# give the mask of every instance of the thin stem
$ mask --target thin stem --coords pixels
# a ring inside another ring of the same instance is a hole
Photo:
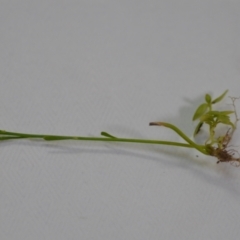
[[[18,136],[1,136],[0,139],[0,141],[10,140],[21,139],[27,138],[28,137]]]
[[[93,141],[114,142],[129,142],[133,143],[154,144],[158,144],[174,146],[191,148],[195,148],[196,147],[191,144],[181,143],[177,142],[165,141],[156,140],[140,139],[122,138],[118,138],[111,135],[105,132],[102,132],[102,135],[107,137],[91,137],[71,136],[50,135],[40,134],[28,134],[24,133],[12,132],[0,130],[0,135],[7,135],[3,137],[0,137],[0,140],[15,139],[27,138],[28,139],[42,139],[47,141],[66,140],[74,140]]]
[[[181,131],[180,129],[173,125],[165,122],[152,122],[148,124],[151,126],[162,126],[172,129],[174,131],[187,142],[189,143],[189,145],[196,149],[204,154],[208,155],[210,154],[206,151],[205,146],[199,145],[194,142]]]

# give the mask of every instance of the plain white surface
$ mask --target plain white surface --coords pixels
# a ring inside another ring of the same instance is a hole
[[[1,129],[24,132],[92,136],[97,136],[104,130],[121,137],[137,137],[179,141],[179,136],[167,129],[147,126],[150,121],[167,121],[177,125],[191,137],[194,127],[190,118],[206,92],[217,96],[228,88],[232,96],[240,96],[240,1],[216,1],[212,0],[194,1],[137,1],[81,0],[55,1],[51,0],[35,1],[2,1],[0,9],[0,30],[1,34],[0,49],[0,107]],[[196,156],[196,152],[184,149],[145,145],[108,143],[72,142],[47,143],[40,141],[5,142],[0,144],[0,240],[27,239],[132,239],[225,239],[238,239],[240,235],[240,169],[227,164],[216,164],[216,159]],[[240,140],[238,131],[236,138]]]

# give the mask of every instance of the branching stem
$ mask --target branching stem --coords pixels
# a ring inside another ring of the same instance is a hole
[[[113,142],[128,142],[132,143],[153,144],[158,144],[174,146],[192,148],[196,147],[193,145],[184,143],[167,141],[156,140],[142,139],[122,138],[115,137],[105,132],[100,133],[105,137],[92,137],[72,136],[51,135],[43,134],[29,134],[16,132],[12,132],[1,130],[0,131],[0,135],[3,135],[0,137],[0,141],[6,140],[25,139],[42,139],[48,141],[70,140],[94,141]]]

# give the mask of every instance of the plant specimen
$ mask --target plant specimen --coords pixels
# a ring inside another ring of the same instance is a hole
[[[182,147],[193,148],[206,155],[212,156],[217,158],[217,163],[224,162],[229,162],[236,166],[240,166],[240,158],[237,151],[230,148],[229,144],[237,127],[238,118],[235,105],[235,100],[239,98],[230,97],[232,104],[232,110],[227,110],[221,111],[213,110],[213,105],[221,101],[227,94],[228,90],[227,90],[218,97],[212,100],[212,97],[208,94],[205,95],[205,102],[200,105],[196,110],[193,116],[193,121],[199,121],[195,129],[194,136],[198,134],[204,125],[207,125],[209,129],[209,134],[204,144],[198,144],[192,140],[177,127],[169,123],[163,122],[150,122],[149,126],[162,126],[170,129],[177,133],[180,137],[186,141],[186,143],[167,141],[143,139],[121,138],[112,135],[106,132],[102,132],[100,137],[67,136],[38,134],[32,134],[13,132],[2,130],[0,130],[0,141],[24,139],[42,139],[46,141],[69,140],[95,141],[116,142],[142,143],[143,144],[158,144]],[[224,134],[217,134],[217,129],[220,125],[224,125],[228,127]],[[230,115],[233,115],[234,121],[230,119]]]
[[[222,95],[213,100],[209,94],[205,94],[205,102],[200,105],[196,110],[193,116],[193,121],[198,120],[199,122],[196,127],[194,133],[194,137],[198,134],[204,124],[207,124],[209,127],[209,136],[206,140],[204,145],[197,144],[190,139],[181,131],[176,127],[168,123],[160,122],[153,122],[149,124],[152,125],[164,126],[173,130],[179,135],[192,147],[204,154],[207,155],[213,156],[217,158],[217,163],[224,162],[229,162],[236,166],[240,166],[240,156],[236,150],[230,148],[229,144],[237,127],[237,123],[239,119],[236,111],[235,100],[239,98],[231,97],[232,105],[233,110],[217,111],[213,109],[213,105],[219,102],[224,98],[228,91],[227,89]],[[224,135],[216,136],[216,128],[221,124],[229,126]],[[231,120],[229,115],[234,114],[235,121]]]

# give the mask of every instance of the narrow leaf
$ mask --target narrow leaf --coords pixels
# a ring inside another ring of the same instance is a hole
[[[223,115],[228,115],[234,113],[234,111],[220,111],[220,114]]]
[[[218,123],[226,124],[227,125],[231,125],[234,130],[235,126],[231,121],[230,121],[226,119],[222,119],[218,121],[220,122]]]
[[[207,111],[208,105],[209,104],[204,103],[200,105],[195,112],[193,116],[193,120],[192,118],[193,121],[199,118]]]
[[[209,111],[207,114],[211,115],[215,117],[222,116],[226,116],[231,114],[235,112],[233,111]]]
[[[214,104],[221,101],[225,96],[227,94],[228,90],[227,89],[224,93],[212,101],[212,104]]]
[[[113,138],[117,138],[112,135],[106,132],[101,132],[101,135],[106,137]]]
[[[199,122],[195,129],[194,133],[194,137],[198,134],[203,124],[203,122]]]

